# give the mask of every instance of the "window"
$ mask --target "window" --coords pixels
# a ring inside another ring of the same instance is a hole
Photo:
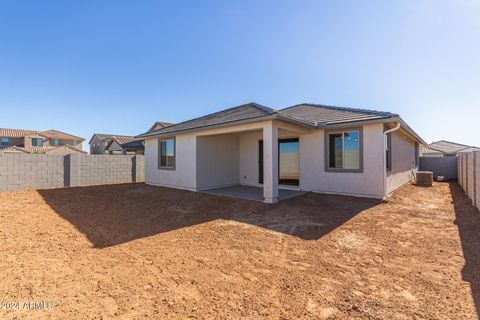
[[[391,171],[392,169],[392,136],[390,132],[386,137],[386,165],[387,171]]]
[[[168,139],[161,139],[160,138],[158,147],[159,151],[159,169],[175,169],[175,140],[174,138],[170,138]]]
[[[0,142],[0,146],[3,147],[8,147],[9,143],[9,141],[8,137],[2,137]]]
[[[43,145],[43,139],[41,138],[32,138],[32,146],[42,147]]]
[[[361,130],[349,130],[338,132],[328,133],[327,143],[328,145],[327,151],[328,155],[328,160],[327,170],[330,169],[330,171],[337,169],[339,170],[352,171],[361,171]]]
[[[78,144],[78,141],[74,140],[73,141],[72,143],[74,146]]]
[[[59,140],[58,139],[54,139],[53,141],[53,145],[55,146],[59,146]]]

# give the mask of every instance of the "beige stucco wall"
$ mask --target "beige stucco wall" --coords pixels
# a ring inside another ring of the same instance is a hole
[[[239,183],[242,185],[253,186],[257,186],[259,181],[259,142],[263,137],[262,132],[251,132],[249,133],[241,134],[239,137]]]
[[[197,137],[196,146],[197,159],[196,163],[197,181],[197,189],[202,190],[227,186],[238,185],[239,181],[238,171],[239,169],[239,137],[235,134],[229,134],[225,135],[221,135]]]
[[[38,138],[43,140],[43,146],[49,146],[48,141],[46,138],[38,135],[31,135],[29,136],[25,136],[24,141],[24,146],[27,147],[31,147],[32,145],[32,138]]]
[[[384,159],[383,150],[383,125],[378,124],[364,126],[363,131],[363,139],[364,169],[362,173],[330,172],[325,172],[325,161],[324,150],[325,146],[324,135],[324,130],[317,130],[309,134],[300,136],[300,172],[301,170],[300,185],[302,190],[324,193],[332,193],[359,196],[381,198],[383,197],[383,163]]]
[[[120,144],[119,144],[115,141],[113,141],[107,149],[108,152],[114,154],[121,154],[123,153],[123,149]]]
[[[196,136],[193,134],[184,134],[176,137],[176,169],[172,170],[158,169],[158,139],[149,139],[145,140],[145,183],[153,185],[172,187],[190,190],[196,190],[196,167],[195,163],[196,155]]]
[[[410,182],[414,177],[414,173],[417,169],[415,158],[415,141],[405,134],[401,129],[392,133],[392,170],[387,175],[387,192],[390,193]]]
[[[236,184],[258,186],[258,141],[263,138],[262,123],[251,124],[178,135],[176,139],[176,170],[158,170],[158,141],[155,137],[145,141],[145,180],[147,184],[158,185],[194,190],[226,185]],[[379,198],[384,197],[384,164],[385,158],[384,145],[383,124],[372,124],[363,126],[363,173],[325,172],[325,147],[324,130],[316,129],[300,134],[279,130],[279,138],[300,137],[300,188],[305,191],[319,192]],[[415,164],[415,151],[414,142],[407,137],[400,134],[393,134],[392,139],[392,158],[394,171],[388,180],[387,187],[391,191],[408,182],[410,173]],[[226,134],[214,136],[223,132]]]

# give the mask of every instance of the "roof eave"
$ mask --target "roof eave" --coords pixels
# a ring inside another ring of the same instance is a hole
[[[206,130],[231,126],[236,125],[272,120],[279,120],[303,126],[314,128],[316,127],[315,124],[298,119],[287,116],[277,113],[272,114],[268,115],[257,116],[244,119],[236,120],[225,122],[207,125],[202,126],[194,128],[190,128],[162,133],[163,132],[148,132],[134,137],[136,139],[142,140],[155,137],[175,136],[175,135]]]
[[[391,115],[393,116],[381,117],[374,119],[370,119],[354,121],[345,121],[325,124],[320,123],[317,128],[343,128],[350,127],[353,125],[364,125],[382,123],[399,122],[401,126],[406,132],[423,145],[426,146],[427,144],[402,118],[398,115]]]
[[[394,117],[378,117],[378,118],[371,119],[373,118],[368,119],[354,120],[355,121],[349,120],[341,121],[325,123],[318,123],[317,128],[342,128],[349,127],[357,125],[362,125],[375,124],[393,122],[398,118]]]

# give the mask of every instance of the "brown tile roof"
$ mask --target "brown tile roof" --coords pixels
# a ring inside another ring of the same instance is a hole
[[[30,135],[35,134],[36,134],[36,131],[31,130],[13,129],[4,128],[0,128],[0,137],[19,138]]]
[[[136,139],[132,136],[119,135],[109,134],[101,134],[95,133],[90,140],[89,143],[89,145],[95,136],[99,137],[101,141],[106,141],[107,139],[110,143],[110,140],[114,139],[120,144],[130,142]]]
[[[43,136],[52,139],[71,140],[79,140],[83,141],[86,140],[80,137],[65,133],[57,130],[51,129],[49,130],[43,131],[39,131],[38,133]]]
[[[135,137],[129,136],[113,136],[111,137],[103,140],[108,140],[108,142],[104,148],[109,149],[113,141],[116,141],[122,148],[126,148],[131,147],[140,148],[140,146],[143,148],[143,143],[142,145],[141,140],[135,139]],[[139,146],[138,143],[140,143],[140,144]]]
[[[131,142],[137,140],[132,136],[113,136],[112,139],[113,139],[118,143],[121,145],[122,144]]]
[[[70,151],[73,151],[79,153],[86,154],[88,153],[74,146],[69,145],[66,145],[62,146],[54,147],[54,149],[45,152],[47,153],[51,153],[54,151],[56,152],[60,150],[64,151],[65,154],[70,153]]]
[[[0,137],[19,138],[31,135],[39,135],[48,138],[54,139],[73,140],[79,140],[84,141],[84,139],[80,137],[69,134],[56,130],[51,129],[46,131],[28,130],[18,129],[0,128]]]
[[[33,154],[45,154],[64,149],[66,154],[70,150],[74,151],[75,152],[86,154],[86,152],[80,149],[73,146],[67,145],[63,146],[60,146],[56,147],[52,146],[46,147],[21,147],[13,146],[1,149],[0,148],[0,152],[4,153],[15,152],[19,152]]]

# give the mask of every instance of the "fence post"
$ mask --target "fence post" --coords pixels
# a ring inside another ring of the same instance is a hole
[[[79,155],[75,154],[69,154],[64,157],[64,186],[67,187],[72,187],[79,186],[80,184],[80,159]]]
[[[477,207],[477,172],[476,168],[477,164],[477,152],[473,152],[473,170],[472,168],[473,174],[473,194],[472,192],[473,198],[472,200],[474,207]]]
[[[463,191],[463,185],[465,181],[463,179],[463,157],[461,154],[460,157],[458,161],[460,162],[460,174],[461,178],[460,181],[460,185],[462,188]]]
[[[462,155],[459,155],[458,161],[459,165],[460,177],[459,182],[462,189],[463,189],[463,159]]]
[[[465,187],[464,189],[465,193],[467,196],[468,198],[468,194],[469,178],[469,173],[468,158],[468,154],[466,154],[464,155],[465,159],[465,168],[466,172],[465,177],[466,177],[465,182]]]

